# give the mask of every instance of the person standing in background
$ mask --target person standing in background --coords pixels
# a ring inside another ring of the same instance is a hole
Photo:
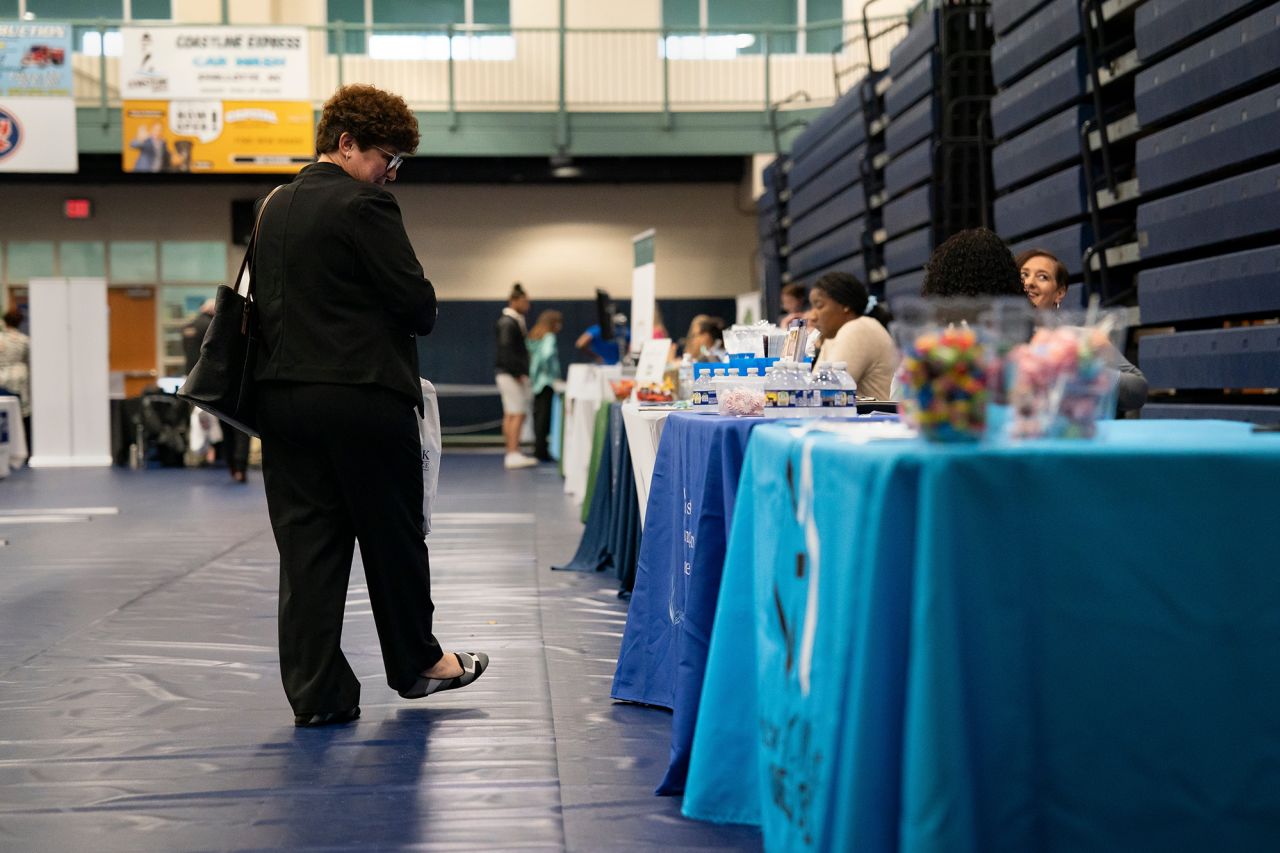
[[[576,340],[575,347],[589,355],[596,364],[611,365],[618,364],[620,360],[621,342],[618,335],[609,340],[605,340],[599,324],[593,324]]]
[[[529,333],[527,343],[530,356],[529,373],[533,398],[533,425],[535,440],[535,458],[543,463],[553,461],[549,451],[548,438],[550,432],[552,405],[554,397],[554,385],[561,377],[561,367],[558,355],[557,336],[563,327],[563,314],[554,310],[543,310]]]
[[[504,468],[511,469],[531,467],[537,464],[536,460],[523,454],[520,449],[520,439],[530,402],[530,356],[526,341],[526,317],[530,308],[530,300],[522,285],[518,282],[513,285],[508,302],[496,324],[496,379],[501,397],[503,412],[502,430],[506,449]]]
[[[3,326],[0,330],[0,389],[4,389],[19,397],[24,429],[29,449],[32,442],[31,428],[30,353],[30,338],[20,330],[23,319],[23,315],[14,309],[3,316]]]
[[[247,476],[250,440],[248,435],[223,420],[220,424],[222,438],[221,449],[233,480],[239,483],[247,483]],[[199,358],[200,350],[206,333],[213,319],[215,303],[213,297],[204,301],[194,318],[182,328],[183,343],[187,374],[190,374]]]

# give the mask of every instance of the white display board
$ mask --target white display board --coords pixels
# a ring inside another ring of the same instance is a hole
[[[652,339],[643,342],[637,367],[635,379],[637,387],[648,385],[660,385],[663,379],[670,350],[671,342],[670,338]]]
[[[767,318],[763,317],[763,294],[758,291],[754,291],[736,296],[736,315],[735,324],[752,325]]]
[[[293,27],[231,27],[210,26],[204,27],[122,27],[121,98],[125,100],[149,100],[214,99],[235,101],[302,100],[310,99],[308,42],[305,29]]]
[[[654,248],[655,230],[650,229],[632,237],[634,257],[632,284],[630,353],[640,353],[644,343],[653,339],[654,327],[656,273]]]
[[[109,409],[109,343],[106,280],[99,278],[37,278],[29,280],[29,309],[31,343],[32,428],[31,447],[38,452],[30,457],[31,467],[107,466],[111,465]]]

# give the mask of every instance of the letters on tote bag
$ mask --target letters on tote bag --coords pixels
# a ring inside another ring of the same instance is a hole
[[[262,204],[239,271],[232,286],[218,285],[213,318],[202,342],[198,361],[176,395],[207,411],[249,435],[258,436],[253,396],[253,378],[258,329],[252,276],[243,296],[239,291],[255,247],[262,215],[271,199],[282,187],[275,187]]]

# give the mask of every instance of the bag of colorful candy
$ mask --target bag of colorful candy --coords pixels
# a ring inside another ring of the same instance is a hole
[[[1008,359],[1009,411],[1007,434],[1014,438],[1090,438],[1096,435],[1097,421],[1114,418],[1116,406],[1119,352],[1115,344],[1124,332],[1124,313],[1119,311],[1100,312],[1095,308],[1089,312],[1047,311],[1029,343],[1013,349]]]
[[[1024,342],[1030,330],[1030,313],[1023,299],[960,299],[934,300],[899,298],[892,303],[895,320],[892,328],[902,357],[897,376],[900,416],[927,439],[940,442],[971,441],[982,439],[988,424],[988,405],[1001,386],[1003,354],[1016,344]]]

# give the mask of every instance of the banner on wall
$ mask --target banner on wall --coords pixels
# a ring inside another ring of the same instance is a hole
[[[633,269],[631,307],[631,332],[630,351],[639,354],[645,342],[653,338],[654,327],[656,274],[655,259],[655,229],[650,229],[633,237]]]
[[[0,97],[26,96],[33,97],[72,97],[71,45],[72,29],[68,23],[0,22]]]
[[[133,27],[121,29],[121,92],[123,100],[192,99],[215,100],[294,101],[309,100],[309,61],[305,29],[268,27]]]
[[[78,168],[76,118],[72,90],[71,57],[71,25],[58,23],[0,22],[0,172],[76,172]]]
[[[154,101],[127,101],[122,105],[123,167],[126,172],[256,173],[293,173],[314,159],[313,113],[310,101],[158,100]]]
[[[51,173],[75,173],[78,169],[75,105],[71,98],[0,97],[0,172]]]
[[[128,172],[257,173],[293,173],[314,159],[314,116],[310,100],[309,63],[305,29],[268,27],[123,27],[121,65],[123,169]]]

